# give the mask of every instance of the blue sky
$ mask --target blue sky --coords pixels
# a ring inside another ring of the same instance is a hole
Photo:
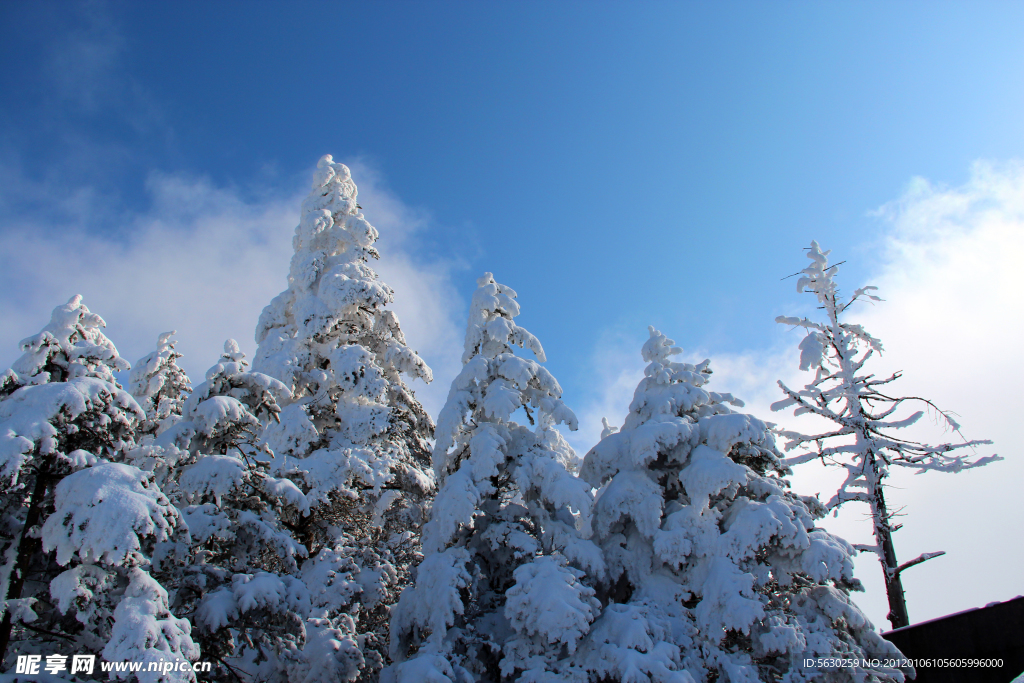
[[[469,266],[456,280],[464,290],[484,265],[531,298],[547,290],[577,291],[604,302],[606,320],[617,325],[679,327],[710,317],[691,341],[735,351],[756,342],[770,327],[779,292],[763,284],[783,276],[795,250],[814,237],[853,258],[879,229],[864,213],[892,198],[916,174],[950,183],[963,182],[973,159],[1021,157],[1024,53],[1017,38],[1024,11],[1019,5],[868,4],[555,3],[217,3],[181,7],[174,3],[91,5],[5,3],[1,11],[3,75],[0,150],[32,180],[53,175],[53,159],[61,158],[111,206],[140,210],[150,202],[143,185],[152,171],[195,174],[254,195],[291,189],[320,154],[366,159],[407,204],[429,212],[433,225],[419,247],[443,257],[458,253]],[[590,327],[594,315],[587,305],[527,309],[557,358],[564,355],[559,326]],[[707,287],[699,297],[682,297],[666,277],[686,252],[690,279],[707,282],[743,271],[744,291]],[[618,277],[591,278],[593,272],[629,274],[648,299],[640,307]]]
[[[890,284],[890,308],[866,311],[902,369],[921,368],[904,393],[927,389],[961,415],[969,436],[993,438],[1007,462],[935,486],[941,493],[908,494],[907,558],[931,549],[908,528],[946,529],[937,539],[970,537],[972,522],[936,522],[952,494],[965,502],[1013,496],[1001,483],[1020,474],[1020,438],[1005,426],[1018,397],[1007,382],[1024,377],[1020,362],[999,339],[1013,339],[1022,309],[1014,297],[1021,254],[1020,161],[1024,156],[1024,5],[1017,3],[569,3],[407,2],[361,3],[0,3],[0,208],[2,365],[17,356],[16,342],[45,324],[50,309],[76,292],[109,322],[110,336],[130,360],[146,353],[164,329],[178,328],[187,370],[196,377],[212,364],[225,337],[236,337],[250,353],[257,312],[285,285],[290,237],[314,162],[325,152],[352,166],[367,218],[382,231],[380,273],[396,290],[402,324],[437,372],[438,381],[419,392],[435,413],[455,369],[467,301],[485,269],[519,292],[523,324],[542,340],[553,371],[585,426],[573,443],[584,452],[603,413],[620,422],[640,368],[639,347],[653,323],[689,351],[719,359],[721,390],[734,390],[760,409],[770,401],[800,337],[774,325],[775,315],[812,312],[783,277],[803,267],[802,249],[814,238],[846,262],[842,278],[849,290],[868,281]],[[920,587],[909,596],[912,618],[928,618],[1020,594],[1020,562],[993,531],[975,546],[947,549],[961,559],[916,567],[918,586],[937,587],[951,574],[1013,564],[983,587],[941,601]],[[997,533],[1020,539],[1021,504],[997,508]],[[884,623],[884,600],[871,585],[863,603],[876,624]],[[867,534],[855,513],[835,522],[848,537]],[[859,572],[866,581],[879,570],[863,561]],[[930,295],[965,278],[944,297]]]

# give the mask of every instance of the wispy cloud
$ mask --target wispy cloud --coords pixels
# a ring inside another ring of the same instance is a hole
[[[218,358],[224,339],[235,338],[250,358],[256,349],[253,334],[260,310],[286,286],[292,238],[305,186],[277,196],[247,199],[240,190],[218,187],[204,178],[153,173],[147,184],[150,206],[142,212],[119,211],[117,224],[97,232],[90,202],[82,202],[61,221],[30,211],[4,217],[7,227],[0,237],[0,251],[9,255],[8,266],[0,274],[0,315],[6,324],[0,329],[0,362],[5,368],[17,355],[17,341],[41,329],[53,307],[79,292],[88,306],[108,321],[108,335],[131,362],[152,350],[159,332],[177,328],[183,367],[197,378]],[[422,400],[435,415],[447,392],[447,382],[457,369],[461,301],[449,283],[450,264],[423,260],[415,253],[416,234],[428,220],[398,200],[366,164],[356,163],[354,178],[359,184],[361,171],[368,181],[360,184],[360,199],[367,208],[367,217],[381,231],[379,273],[396,291],[395,309],[410,342],[435,369],[436,384],[418,389]],[[89,187],[71,188],[84,197],[94,193]],[[36,188],[39,195],[47,195],[46,188]],[[33,185],[22,178],[20,186]]]
[[[68,6],[70,11],[61,18],[71,24],[59,39],[50,42],[44,64],[45,74],[53,83],[52,93],[88,113],[94,113],[111,105],[119,104],[123,94],[124,79],[119,78],[122,65],[121,58],[126,42],[123,35],[101,3]]]
[[[1018,266],[1024,255],[1024,163],[975,164],[968,184],[948,189],[915,178],[899,198],[874,213],[888,232],[872,264],[866,264],[873,273],[870,283],[839,281],[847,292],[866,283],[878,285],[885,302],[851,311],[851,317],[884,342],[886,351],[871,371],[880,376],[902,369],[904,376],[892,389],[902,395],[927,397],[946,410],[955,411],[968,438],[991,438],[996,445],[980,454],[998,452],[1007,460],[957,475],[893,473],[889,498],[907,517],[895,541],[903,561],[927,551],[946,550],[948,555],[909,570],[905,578],[911,618],[918,621],[1016,596],[1020,592],[1019,571],[1024,562],[1024,550],[1018,540],[1024,533],[1024,500],[1017,490],[1024,477],[1023,439],[1015,425],[1020,386],[1024,385],[1024,362],[1014,346],[1024,332],[1019,293],[1024,287],[1024,271]],[[769,412],[769,405],[781,397],[776,380],[797,388],[811,378],[798,370],[796,346],[803,335],[781,326],[764,348],[738,354],[716,354],[709,349],[686,350],[685,359],[691,362],[711,355],[714,390],[732,392],[747,403],[745,410],[761,418],[808,431],[815,428],[811,418]],[[643,367],[639,349],[646,336],[605,335],[592,353],[593,377],[592,400],[578,409],[582,429],[571,441],[581,454],[598,440],[602,415],[620,425]],[[868,590],[855,598],[877,626],[888,627],[885,592],[876,558],[862,555],[856,567]],[[831,496],[842,474],[810,462],[798,469],[792,481],[797,492]],[[824,526],[855,543],[871,540],[866,508],[850,505]],[[932,442],[961,438],[925,421],[907,437]],[[794,266],[802,267],[799,248],[806,245],[794,245]],[[981,580],[954,580],[949,577],[985,577]]]
[[[88,185],[111,193],[117,190],[130,193],[152,167],[151,155],[179,157],[175,149],[175,133],[163,104],[140,78],[130,56],[141,47],[125,30],[112,8],[103,0],[53,5],[42,2],[25,6],[22,21],[33,26],[25,29],[37,41],[21,56],[17,68],[18,77],[33,85],[19,90],[11,100],[0,136],[0,155],[5,166],[23,165],[31,170],[29,177],[57,182],[67,175],[73,175],[72,191]]]

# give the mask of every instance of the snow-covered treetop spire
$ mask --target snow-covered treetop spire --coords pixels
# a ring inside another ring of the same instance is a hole
[[[574,431],[577,427],[576,416],[560,401],[562,390],[556,379],[537,362],[515,356],[512,345],[530,349],[541,363],[546,360],[541,343],[529,332],[511,321],[520,311],[514,290],[495,281],[491,272],[477,280],[478,286],[471,303],[463,357],[464,369],[453,382],[448,400],[439,414],[433,457],[436,476],[440,484],[446,476],[449,467],[456,463],[447,451],[457,445],[466,432],[466,411],[471,406],[479,412],[470,422],[504,422],[517,409],[525,406],[529,416],[531,407],[537,411],[540,421],[538,432],[553,431],[554,424],[564,423]]]
[[[546,362],[546,357],[538,339],[523,328],[513,324],[512,319],[520,313],[519,304],[515,301],[517,294],[512,288],[498,283],[494,280],[492,273],[488,272],[477,280],[478,287],[471,302],[465,342],[465,348],[462,360],[465,364],[475,355],[479,354],[488,358],[493,358],[502,353],[512,353],[512,345],[532,350],[539,362]]]
[[[828,260],[831,250],[822,251],[818,243],[812,240],[806,256],[813,262],[797,274],[803,275],[797,282],[797,292],[801,293],[808,291],[816,294],[818,300],[828,311],[840,313],[863,296],[872,301],[882,301],[878,296],[868,293],[879,289],[875,286],[866,286],[855,290],[849,300],[844,303],[839,302],[838,293],[838,288],[834,280],[839,271],[839,264],[828,266]],[[877,350],[881,350],[880,343]]]
[[[813,262],[797,274],[801,275],[797,282],[797,291],[814,293],[828,316],[829,322],[825,324],[812,321],[806,318],[779,316],[775,319],[777,323],[802,327],[808,330],[808,335],[800,345],[801,352],[801,369],[806,370],[820,365],[825,349],[825,337],[821,334],[830,324],[838,329],[839,325],[838,318],[847,308],[862,297],[875,301],[882,300],[869,292],[877,290],[876,286],[866,286],[857,289],[847,301],[840,302],[838,288],[834,280],[839,271],[839,264],[828,266],[828,257],[832,250],[822,251],[817,242],[812,240],[807,256]],[[874,352],[882,353],[882,343],[863,330],[860,325],[843,324],[843,328],[854,347],[858,344],[866,345],[869,355]]]
[[[432,381],[432,373],[424,361],[407,344],[396,315],[384,307],[393,300],[393,292],[368,265],[368,259],[380,257],[373,245],[379,233],[364,217],[356,201],[357,191],[348,168],[326,155],[319,160],[311,191],[302,205],[300,222],[295,231],[288,287],[263,310],[256,331],[257,350],[252,369],[285,383],[296,407],[282,415],[285,424],[267,439],[274,449],[302,459],[319,449],[332,461],[346,458],[345,448],[372,446],[409,457],[410,449],[426,456],[434,425],[405,383],[403,376]],[[321,471],[308,462],[302,467],[311,478],[318,471],[324,474],[313,487],[325,493],[345,484],[334,464]],[[382,473],[391,468],[377,453],[374,467],[354,469]],[[374,474],[371,486],[378,489],[384,479]]]
[[[662,365],[671,355],[677,355],[682,353],[682,348],[673,346],[675,342],[657,330],[652,325],[648,327],[650,337],[644,344],[641,351],[643,359],[649,363],[657,362]]]
[[[334,162],[330,154],[319,160],[310,193],[302,203],[301,218],[293,239],[294,254],[290,266],[288,289],[279,295],[263,310],[257,327],[256,340],[259,345],[253,368],[279,379],[292,388],[296,398],[313,394],[330,383],[317,359],[330,353],[332,348],[349,344],[361,344],[372,352],[390,382],[398,381],[399,372],[431,382],[432,372],[420,357],[407,346],[396,316],[383,308],[393,300],[393,290],[381,281],[367,263],[370,258],[380,257],[373,245],[379,233],[363,216],[357,203],[357,190],[347,166]]]
[[[177,333],[173,330],[159,335],[156,350],[148,354],[138,361],[129,378],[129,387],[132,393],[146,413],[148,419],[156,430],[158,423],[181,415],[183,402],[192,389],[190,380],[176,362],[183,355],[175,350],[176,341],[171,338]]]
[[[77,377],[95,377],[109,382],[120,388],[112,373],[129,369],[129,363],[119,356],[115,346],[101,331],[107,324],[101,317],[93,313],[83,304],[81,295],[75,295],[67,303],[54,309],[49,324],[38,334],[23,340],[20,344],[23,355],[11,366],[20,384],[40,384],[52,381],[64,381]]]
[[[687,382],[696,386],[701,386],[708,381],[708,377],[712,372],[709,367],[710,361],[706,360],[697,365],[676,362],[669,360],[671,356],[681,354],[684,349],[674,346],[675,342],[653,327],[648,326],[650,337],[644,344],[641,351],[643,359],[649,363],[645,370],[645,376],[658,384],[666,384],[682,381]]]
[[[637,387],[624,428],[635,428],[655,415],[675,413],[681,405],[690,406],[693,402],[704,403],[708,394],[700,388],[707,383],[712,372],[709,367],[710,361],[706,359],[697,365],[672,361],[669,357],[683,353],[682,349],[674,346],[675,342],[653,327],[648,327],[650,337],[644,344],[641,351],[643,359],[648,362],[644,378]],[[713,394],[724,402],[735,402],[731,395]]]
[[[378,237],[378,231],[361,217],[357,200],[358,192],[347,166],[333,162],[332,155],[325,155],[319,160],[310,193],[302,204],[302,216],[293,241],[295,256],[291,263],[289,278],[291,282],[303,283],[316,277],[324,264],[318,261],[323,258],[343,254],[352,262],[365,262],[367,257],[380,258],[373,245]],[[390,302],[390,294],[379,293]]]

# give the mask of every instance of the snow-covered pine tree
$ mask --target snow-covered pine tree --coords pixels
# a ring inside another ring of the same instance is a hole
[[[183,545],[181,515],[155,484],[154,476],[131,465],[102,461],[66,476],[55,488],[55,511],[41,528],[43,550],[55,552],[56,564],[68,568],[49,582],[50,596],[60,613],[79,622],[81,629],[76,635],[74,654],[98,651],[105,660],[141,662],[144,670],[152,663],[180,664],[197,659],[200,650],[191,638],[192,624],[172,614],[167,591],[156,578],[154,559],[161,545]],[[194,683],[196,675],[190,671],[148,672],[137,674],[138,683]],[[135,677],[128,671],[113,674],[122,681]]]
[[[849,599],[849,592],[861,588],[852,574],[852,546],[813,525],[825,511],[815,498],[801,498],[790,492],[771,432],[762,421],[729,408],[743,402],[704,388],[711,374],[708,361],[693,365],[670,360],[682,351],[653,327],[641,353],[648,364],[621,430],[605,429],[605,437],[585,456],[580,476],[599,490],[594,507],[595,536],[603,551],[608,574],[598,593],[606,607],[578,648],[577,666],[589,672],[590,680],[671,683],[718,681],[741,682],[822,680],[820,671],[801,667],[805,656],[864,658],[898,651],[874,632],[868,620]],[[900,670],[860,668],[836,670],[827,681],[903,681]]]
[[[136,447],[127,452],[125,458],[128,463],[153,473],[157,484],[176,504],[182,501],[172,493],[176,488],[176,466],[181,459],[188,457],[187,439],[180,449],[171,439],[163,439],[161,445],[156,444],[157,437],[181,420],[184,402],[192,391],[191,382],[184,370],[177,365],[177,359],[183,356],[175,350],[176,341],[170,338],[176,333],[172,331],[159,335],[156,350],[146,355],[136,363],[129,376],[129,389],[147,417],[136,430]]]
[[[297,577],[298,561],[306,556],[306,549],[293,538],[292,530],[310,510],[304,495],[292,481],[269,475],[270,460],[260,440],[264,429],[280,412],[280,404],[291,396],[283,383],[264,374],[248,371],[248,363],[234,340],[227,340],[220,360],[206,373],[206,378],[182,404],[182,418],[161,432],[151,447],[160,455],[174,454],[167,466],[171,474],[167,489],[187,522],[191,538],[187,562],[181,562],[181,548],[169,548],[161,555],[160,570],[172,575],[176,594],[172,608],[192,614],[204,658],[220,663],[219,676],[226,680],[242,675],[254,680],[286,680],[289,668],[302,659],[311,599],[304,583]]]
[[[600,607],[581,569],[599,577],[604,572],[599,550],[589,541],[591,496],[588,486],[568,471],[577,458],[553,425],[561,422],[576,430],[576,416],[560,401],[561,389],[552,375],[538,363],[513,355],[513,345],[530,349],[542,363],[546,358],[535,336],[512,321],[519,312],[515,291],[498,283],[487,272],[472,300],[462,369],[439,416],[433,466],[440,487],[423,534],[424,559],[417,569],[415,585],[405,590],[393,612],[391,654],[397,663],[387,669],[385,679],[399,683],[497,681],[562,681],[578,676],[569,659]],[[536,427],[534,431],[511,420],[512,414],[521,407]]]
[[[874,544],[857,548],[876,553],[882,566],[890,609],[888,617],[894,629],[910,624],[901,577],[902,571],[945,552],[927,552],[901,565],[897,560],[892,535],[902,525],[894,524],[884,490],[890,467],[907,467],[921,473],[930,471],[957,472],[1002,459],[998,456],[977,457],[973,447],[992,443],[986,439],[930,445],[899,438],[891,431],[912,426],[925,414],[920,410],[898,420],[893,414],[905,404],[917,403],[934,412],[951,430],[960,435],[958,422],[925,398],[888,396],[882,388],[900,378],[900,372],[883,379],[861,372],[874,353],[882,353],[882,344],[858,324],[843,322],[846,311],[858,300],[880,301],[873,286],[860,287],[846,300],[841,299],[835,280],[839,265],[828,266],[829,251],[822,252],[817,242],[812,241],[808,254],[812,264],[801,271],[796,291],[814,293],[826,320],[819,322],[803,318],[778,316],[776,322],[808,330],[799,347],[801,351],[800,370],[816,370],[815,379],[798,392],[779,382],[786,398],[772,405],[772,411],[793,407],[796,415],[811,413],[836,425],[829,432],[807,435],[791,431],[781,432],[787,440],[786,450],[800,449],[804,451],[784,461],[789,466],[815,460],[845,468],[846,478],[835,495],[825,505],[830,511],[849,501],[868,503],[872,515]],[[971,454],[958,454],[966,448]]]
[[[171,331],[159,335],[156,350],[137,361],[129,376],[129,388],[132,394],[146,413],[146,421],[138,431],[140,435],[157,434],[165,430],[180,418],[184,401],[192,391],[190,380],[184,371],[177,364],[177,360],[183,356],[175,349],[176,341],[170,338],[177,332]]]
[[[431,381],[431,370],[407,345],[396,315],[386,308],[394,295],[367,263],[379,256],[373,245],[379,235],[361,214],[349,169],[326,155],[319,161],[311,193],[303,202],[286,289],[263,310],[257,329],[254,369],[283,381],[293,394],[283,405],[279,423],[268,428],[265,439],[275,454],[274,473],[293,479],[306,495],[312,510],[295,532],[310,554],[301,567],[309,585],[317,585],[312,604],[325,633],[352,633],[362,652],[349,653],[334,636],[324,642],[324,656],[345,650],[364,671],[363,677],[371,680],[382,665],[386,646],[388,605],[393,603],[415,557],[424,506],[433,490],[429,442],[434,424],[404,382],[403,376]]]
[[[129,367],[101,331],[106,323],[75,298],[56,308],[44,331],[21,342],[23,354],[3,376],[0,407],[0,511],[3,566],[0,570],[0,590],[5,597],[0,638],[0,661],[7,665],[16,654],[91,653],[110,659],[144,661],[194,659],[199,654],[189,635],[190,625],[169,613],[166,592],[147,573],[157,544],[171,540],[180,526],[180,515],[154,483],[153,476],[121,461],[134,444],[134,431],[146,416],[133,398],[116,383],[113,373]],[[189,672],[158,679],[169,682],[195,680]]]

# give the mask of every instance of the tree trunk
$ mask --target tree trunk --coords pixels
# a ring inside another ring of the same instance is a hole
[[[41,509],[49,477],[47,471],[37,471],[35,485],[29,501],[29,507],[23,529],[19,540],[14,569],[12,573],[6,598],[8,601],[17,599],[21,597],[28,572],[31,558],[41,548],[41,539],[29,535],[32,528],[38,524],[41,514]],[[13,624],[10,609],[5,612],[0,628],[0,661],[4,661],[12,632]]]
[[[876,515],[874,520],[875,536],[883,556],[883,567],[886,589],[890,610],[887,617],[894,629],[909,626],[909,617],[894,547],[892,540],[892,531],[880,479],[876,484],[874,494],[876,510]]]

